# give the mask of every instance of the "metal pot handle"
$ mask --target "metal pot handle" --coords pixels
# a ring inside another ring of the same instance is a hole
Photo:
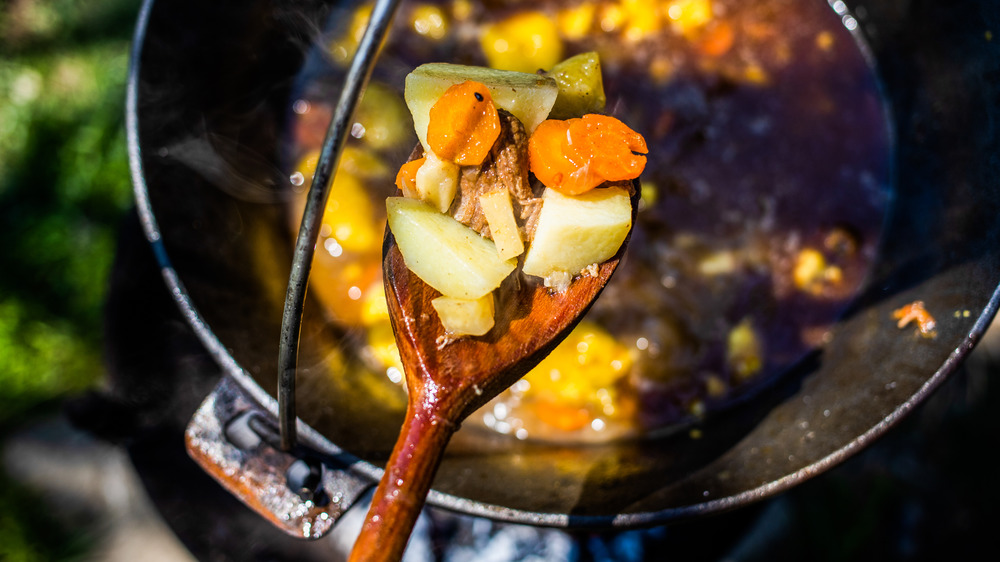
[[[317,539],[325,535],[339,518],[375,483],[353,469],[359,460],[346,454],[334,455],[322,453],[304,441],[288,452],[281,450],[279,433],[271,414],[248,395],[232,377],[225,376],[200,406],[185,431],[185,441],[188,454],[210,475],[246,505],[287,533],[298,538]]]

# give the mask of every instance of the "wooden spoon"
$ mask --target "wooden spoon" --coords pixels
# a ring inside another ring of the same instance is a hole
[[[448,442],[462,420],[522,377],[566,337],[596,299],[616,269],[628,243],[628,236],[614,257],[600,265],[598,276],[578,276],[564,292],[555,292],[515,271],[499,290],[495,327],[486,335],[449,341],[430,301],[441,295],[408,269],[388,228],[383,249],[383,273],[389,311],[408,386],[408,406],[404,423],[349,560],[400,560]],[[632,222],[634,226],[639,195],[639,182],[631,183]]]

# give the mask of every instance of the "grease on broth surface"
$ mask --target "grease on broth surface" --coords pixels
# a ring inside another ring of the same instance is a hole
[[[416,142],[401,93],[403,75],[425,61],[444,61],[530,71],[549,68],[564,57],[592,50],[601,53],[608,112],[633,125],[649,141],[649,163],[642,177],[643,200],[626,260],[584,322],[548,359],[465,424],[521,438],[583,442],[656,433],[718,411],[754,393],[829,339],[829,329],[860,288],[875,253],[887,200],[890,148],[886,118],[873,71],[839,16],[822,1],[767,0],[751,3],[724,0],[493,2],[456,1],[403,3],[359,112],[327,205],[311,286],[337,330],[351,376],[372,377],[397,385],[402,379],[382,294],[380,268],[385,197],[394,194],[393,176]],[[303,194],[339,90],[336,85],[356,45],[370,8],[363,6],[339,8],[331,18],[324,45],[310,56],[291,103],[287,155],[292,183]],[[300,194],[289,208],[289,225],[297,228],[302,206]]]

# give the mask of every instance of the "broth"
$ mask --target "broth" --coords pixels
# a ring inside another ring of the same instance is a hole
[[[727,0],[484,2],[403,2],[365,96],[333,186],[312,275],[311,290],[322,303],[349,359],[330,372],[350,368],[390,400],[402,401],[402,387],[385,391],[385,378],[397,385],[403,381],[382,294],[380,268],[385,196],[393,195],[395,172],[417,142],[401,93],[404,75],[422,62],[446,61],[529,71],[547,67],[573,54],[593,50],[601,54],[608,112],[644,134],[650,148],[639,215],[625,262],[579,328],[530,374],[467,421],[466,426],[529,439],[587,442],[664,432],[718,411],[752,395],[826,342],[829,328],[859,291],[876,251],[888,198],[890,143],[888,123],[873,70],[851,31],[858,22],[818,1],[766,0],[750,3]],[[291,106],[286,159],[296,195],[289,211],[289,225],[297,229],[310,173],[339,92],[338,84],[371,9],[361,5],[336,8],[323,37],[302,71]]]

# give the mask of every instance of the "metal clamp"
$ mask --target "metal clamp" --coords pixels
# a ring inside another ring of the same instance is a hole
[[[374,484],[371,479],[351,470],[357,460],[346,455],[325,454],[307,443],[300,443],[292,451],[281,451],[279,434],[272,422],[273,416],[248,396],[238,383],[230,377],[224,377],[194,415],[185,432],[185,442],[189,455],[227,490],[276,526],[289,534],[300,538],[317,539],[327,533],[338,519]]]

